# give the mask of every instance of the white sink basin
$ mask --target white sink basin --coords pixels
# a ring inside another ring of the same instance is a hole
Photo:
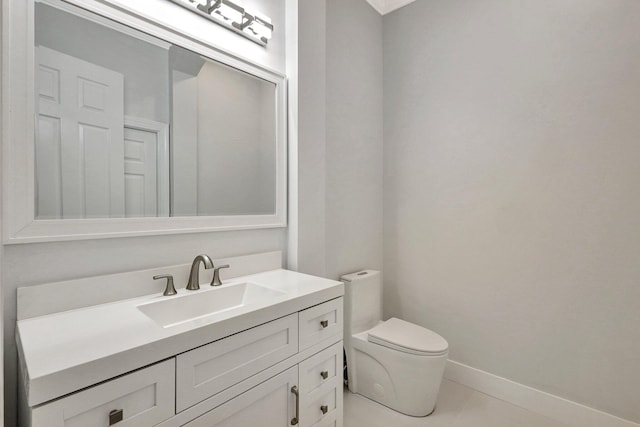
[[[188,291],[189,293],[136,306],[141,312],[161,326],[166,328],[197,319],[203,318],[249,305],[264,303],[284,295],[286,293],[249,282],[225,285],[218,288],[202,289],[198,291]]]

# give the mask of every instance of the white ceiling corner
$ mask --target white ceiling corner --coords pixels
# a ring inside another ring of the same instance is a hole
[[[376,11],[382,15],[386,14],[385,13],[385,6],[386,0],[367,0],[367,1]]]
[[[367,0],[368,3],[377,11],[382,15],[384,15],[415,1],[416,0]]]

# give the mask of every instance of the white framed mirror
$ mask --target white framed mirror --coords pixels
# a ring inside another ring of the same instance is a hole
[[[3,120],[6,124],[3,136],[3,222],[5,243],[18,243],[286,226],[286,91],[285,76],[238,59],[129,12],[95,0],[32,0],[13,4],[4,11],[10,14],[8,33],[13,35],[3,52],[4,74]]]

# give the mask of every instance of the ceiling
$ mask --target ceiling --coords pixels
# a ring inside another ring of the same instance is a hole
[[[368,3],[377,11],[382,15],[384,15],[404,6],[415,1],[416,0],[367,0]]]

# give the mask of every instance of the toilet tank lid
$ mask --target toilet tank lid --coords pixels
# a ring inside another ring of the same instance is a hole
[[[351,282],[377,275],[379,274],[379,271],[375,270],[363,270],[358,272],[342,275],[340,278],[341,281]]]
[[[445,339],[433,331],[403,320],[395,318],[391,318],[386,321],[379,324],[368,331],[368,341],[409,353],[429,355],[440,355],[448,352],[448,344]]]

